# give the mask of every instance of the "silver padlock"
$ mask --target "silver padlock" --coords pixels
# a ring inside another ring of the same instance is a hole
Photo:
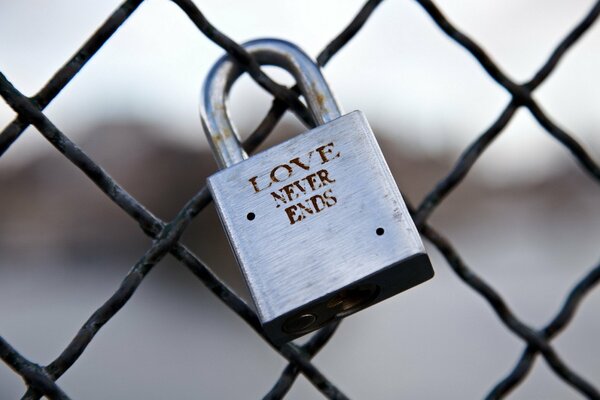
[[[222,169],[207,179],[215,205],[248,286],[266,334],[277,344],[291,340],[430,279],[434,273],[417,231],[373,134],[362,112],[355,111],[343,116],[318,66],[298,47],[288,42],[275,39],[259,39],[244,44],[244,48],[262,65],[275,65],[287,70],[296,79],[310,111],[320,126],[248,158],[230,121],[226,106],[229,89],[244,71],[228,57],[221,58],[211,70],[205,82],[201,99],[202,122],[218,164]]]

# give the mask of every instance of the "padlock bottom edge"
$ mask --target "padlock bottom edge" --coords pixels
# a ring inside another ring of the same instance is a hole
[[[295,309],[276,318],[262,323],[265,334],[276,344],[282,344],[316,330],[334,321],[339,320],[382,301],[430,279],[434,276],[434,271],[426,253],[419,253],[395,263],[340,289],[325,295],[299,308]]]

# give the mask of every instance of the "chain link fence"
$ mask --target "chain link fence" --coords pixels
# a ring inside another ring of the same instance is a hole
[[[291,343],[276,346],[268,341],[254,312],[179,240],[193,218],[212,201],[208,190],[203,188],[189,200],[172,221],[165,222],[157,218],[115,181],[46,117],[43,110],[61,91],[123,23],[136,11],[142,0],[127,0],[118,7],[70,60],[65,63],[36,95],[27,98],[0,72],[0,95],[18,115],[0,134],[0,156],[4,154],[28,126],[32,125],[65,157],[78,168],[119,207],[138,222],[141,230],[153,240],[152,246],[143,254],[125,277],[117,291],[93,313],[58,357],[48,365],[42,366],[26,358],[0,336],[0,358],[23,379],[27,387],[22,399],[69,399],[69,395],[55,382],[77,361],[98,332],[131,298],[148,273],[169,253],[206,285],[218,298],[249,325],[271,347],[289,362],[265,397],[269,399],[283,398],[301,373],[327,398],[344,399],[348,397],[310,361],[326,344],[339,327],[339,321],[324,327],[302,346]],[[523,341],[525,348],[510,373],[499,380],[487,395],[489,399],[503,398],[526,379],[537,357],[541,356],[558,378],[587,398],[600,399],[597,382],[587,381],[558,355],[550,342],[569,325],[581,303],[600,280],[600,265],[595,265],[575,285],[550,323],[541,329],[536,329],[518,318],[495,289],[467,266],[449,240],[428,223],[429,217],[444,200],[462,181],[483,153],[504,130],[519,108],[525,108],[544,130],[565,147],[591,179],[591,184],[600,183],[600,167],[574,137],[556,124],[532,97],[533,91],[545,81],[568,51],[596,21],[600,12],[600,1],[595,3],[588,13],[561,41],[547,60],[529,81],[522,83],[513,82],[476,42],[453,25],[433,2],[426,0],[415,0],[448,37],[467,50],[493,80],[510,94],[511,99],[496,120],[465,149],[450,171],[431,189],[420,204],[408,206],[421,233],[436,247],[459,278],[486,301],[508,331]],[[207,38],[221,47],[242,66],[259,85],[270,92],[274,98],[269,112],[243,145],[248,152],[254,151],[270,133],[290,106],[300,115],[307,115],[296,88],[286,88],[274,82],[241,46],[211,24],[191,0],[173,0]],[[346,28],[326,46],[316,59],[322,67],[361,30],[382,0],[371,0],[366,2]]]

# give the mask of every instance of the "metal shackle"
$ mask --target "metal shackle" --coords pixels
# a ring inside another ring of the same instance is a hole
[[[241,145],[240,139],[233,126],[227,109],[228,95],[233,84],[244,71],[230,56],[224,56],[216,62],[210,71],[205,81],[201,95],[200,113],[204,129],[218,164],[220,168],[225,168],[249,158]],[[280,67],[289,72],[295,79],[306,101],[308,108],[316,122],[321,125],[339,117],[341,113],[332,93],[317,64],[297,46],[287,41],[267,38],[254,40],[242,44],[246,51],[251,54],[260,65],[272,65]]]

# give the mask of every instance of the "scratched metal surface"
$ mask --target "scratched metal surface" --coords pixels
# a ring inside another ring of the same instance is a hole
[[[217,208],[263,321],[268,321],[327,294],[338,290],[385,267],[424,251],[422,243],[366,119],[360,111],[356,111],[311,130],[217,173],[209,178],[209,185]],[[329,188],[337,200],[336,204],[293,224],[284,210],[284,204],[279,207],[271,192],[324,168],[334,182],[309,193],[286,205],[296,204]],[[265,186],[272,169],[297,157],[311,168],[308,172],[296,166],[288,179],[257,193],[249,179],[257,175]],[[333,142],[332,158],[325,164],[315,149]],[[376,235],[377,228],[384,228],[384,235]],[[248,212],[256,215],[254,220],[247,220]]]
[[[245,71],[233,58],[226,54],[216,62],[207,75],[200,99],[200,112],[203,126],[218,164],[221,168],[230,166],[247,158],[247,154],[243,149],[227,109],[226,105],[230,89],[238,77]],[[292,43],[277,39],[267,38],[250,41],[243,44],[244,49],[250,54],[262,65],[273,65],[278,66],[286,70],[294,76],[296,82],[308,104],[308,111],[319,124],[323,124],[337,118],[341,115],[340,108],[319,67],[302,49]],[[301,119],[305,115],[301,112],[297,112]],[[306,122],[311,123],[311,119],[305,116]]]

